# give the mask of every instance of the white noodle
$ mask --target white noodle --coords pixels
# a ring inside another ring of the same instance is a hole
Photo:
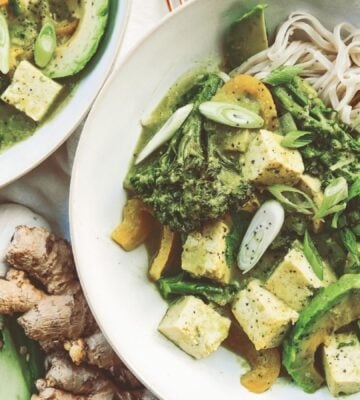
[[[325,28],[318,19],[308,13],[300,12],[294,12],[279,28],[274,43],[270,48],[255,55],[233,71],[231,75],[242,73],[253,75],[260,79],[266,78],[274,69],[284,65],[298,65],[303,67],[301,75],[313,85],[326,104],[338,111],[340,116],[344,122],[359,124],[360,112],[360,103],[352,105],[355,97],[360,90],[360,30],[349,23],[342,23],[337,25],[332,32]]]

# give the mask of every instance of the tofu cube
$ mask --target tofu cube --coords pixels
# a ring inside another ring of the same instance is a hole
[[[323,362],[327,384],[330,391],[333,396],[338,396],[341,394],[349,395],[360,391],[360,344],[357,335],[353,333],[343,333],[330,336],[324,346],[323,351]]]
[[[170,306],[165,316],[158,327],[159,331],[183,350],[194,358],[199,359],[206,357],[216,350],[228,335],[231,322],[228,318],[222,316],[210,306],[206,304],[201,300],[193,296],[187,296]]]
[[[259,281],[253,280],[248,284],[247,288],[239,292],[234,301],[232,307],[232,311],[237,320],[254,345],[257,350],[273,348],[279,346],[291,325],[298,319],[298,313],[292,309],[266,289],[262,287]]]
[[[290,250],[282,261],[268,279],[265,285],[266,288],[290,307],[299,312],[308,302],[313,295],[315,290],[324,287],[323,283],[315,274],[311,266],[307,260],[303,251],[299,248],[294,247]]]
[[[298,184],[299,189],[301,190],[310,196],[313,200],[315,204],[319,207],[323,201],[324,195],[321,189],[321,182],[318,178],[310,176],[310,175],[305,174],[300,177]]]
[[[282,147],[280,143],[284,137],[266,130],[261,130],[251,142],[245,156],[244,174],[245,178],[252,182],[263,185],[284,184],[296,184],[299,180],[304,171],[304,164],[300,152]]]
[[[14,74],[12,82],[1,96],[1,99],[5,102],[15,107],[19,110],[23,112],[35,121],[39,121],[44,117],[59,94],[62,88],[61,85],[44,75],[42,72],[27,61],[21,61]]]
[[[197,277],[205,277],[221,283],[229,283],[230,277],[230,269],[227,263],[225,254],[226,248],[226,237],[229,232],[229,227],[224,221],[216,221],[205,226],[202,232],[194,232],[189,234],[183,247],[182,258],[182,269]]]

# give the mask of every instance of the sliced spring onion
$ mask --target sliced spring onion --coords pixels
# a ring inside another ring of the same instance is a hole
[[[223,102],[208,101],[201,104],[199,110],[205,117],[213,121],[226,125],[233,127],[244,128],[261,128],[264,124],[264,120],[257,114],[243,107],[234,104]]]
[[[175,111],[165,123],[162,127],[149,141],[138,155],[136,160],[136,164],[138,164],[152,153],[159,147],[171,138],[174,134],[182,125],[190,114],[193,109],[193,104],[189,104],[182,107]]]
[[[281,142],[281,146],[288,148],[300,148],[305,146],[313,141],[313,135],[311,132],[305,131],[301,131],[295,130],[297,131],[292,131],[286,134],[284,138]]]
[[[319,209],[318,210],[315,215],[315,218],[320,219],[343,210],[346,208],[346,201],[348,198],[348,187],[347,182],[343,176],[332,181],[326,188],[324,192],[324,197]]]
[[[324,262],[323,261],[319,253],[316,248],[314,243],[311,237],[308,232],[309,231],[306,231],[304,237],[304,253],[307,260],[311,266],[316,276],[321,280],[323,279]]]
[[[287,185],[279,185],[281,184],[268,187],[268,191],[281,203],[287,208],[301,214],[310,215],[316,211],[316,207],[312,199],[305,193],[297,189]]]
[[[245,273],[252,269],[257,263],[270,245],[279,233],[284,222],[285,213],[283,206],[277,201],[271,200],[264,203],[259,209],[252,220],[241,244],[237,259],[237,264],[240,270],[241,270]]]
[[[224,83],[228,82],[231,79],[229,75],[222,71],[219,71],[217,75],[221,78],[219,79],[222,79]]]
[[[6,75],[9,71],[10,65],[9,59],[10,47],[10,39],[8,25],[7,21],[4,15],[0,13],[0,72]]]
[[[285,84],[291,82],[303,69],[303,67],[297,66],[284,66],[278,68],[274,70],[264,79],[263,78],[263,82],[273,86],[277,86]]]
[[[40,68],[44,68],[51,60],[54,54],[57,44],[56,32],[55,27],[53,22],[49,20],[49,21],[45,22],[40,31],[35,43],[34,50],[34,56],[36,65],[40,67]]]

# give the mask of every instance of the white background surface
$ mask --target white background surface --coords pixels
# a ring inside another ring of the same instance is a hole
[[[70,177],[72,164],[79,136],[81,132],[81,126],[64,145],[46,161],[34,170],[17,181],[0,190],[0,203],[7,202],[19,203],[29,207],[45,217],[52,225],[55,232],[60,235],[69,237],[68,220],[68,201]],[[115,68],[119,65],[132,48],[153,28],[160,19],[168,13],[165,0],[130,0],[132,3],[128,25],[125,34],[123,44],[118,57]],[[173,0],[174,6],[178,0]]]

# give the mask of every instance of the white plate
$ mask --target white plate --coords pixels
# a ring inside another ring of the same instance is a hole
[[[0,153],[0,188],[23,175],[39,164],[58,148],[70,135],[80,123],[85,116],[111,70],[120,46],[128,15],[130,4],[130,0],[111,0],[111,8],[107,30],[100,44],[98,51],[87,67],[85,76],[81,80],[71,97],[65,101],[50,119],[46,122],[29,138]]]
[[[141,129],[139,118],[158,102],[171,84],[184,72],[200,64],[204,59],[218,55],[220,37],[224,29],[237,14],[238,5],[246,3],[248,8],[259,1],[217,0],[197,0],[163,21],[139,46],[128,58],[107,84],[98,98],[87,121],[77,154],[71,186],[71,229],[77,267],[85,293],[97,320],[113,347],[140,379],[162,399],[171,400],[216,400],[263,399],[274,400],[289,398],[296,400],[310,398],[315,400],[331,398],[326,388],[308,396],[288,380],[282,379],[269,391],[260,396],[248,393],[240,384],[241,364],[235,355],[222,348],[205,360],[195,361],[177,348],[157,332],[157,326],[166,310],[166,305],[154,287],[147,279],[147,258],[144,247],[130,253],[124,252],[110,240],[110,233],[119,220],[126,197],[122,183]],[[272,0],[267,11],[267,19],[271,29],[295,10],[309,10],[330,26],[342,20],[355,21],[359,12],[359,1],[324,1]]]

